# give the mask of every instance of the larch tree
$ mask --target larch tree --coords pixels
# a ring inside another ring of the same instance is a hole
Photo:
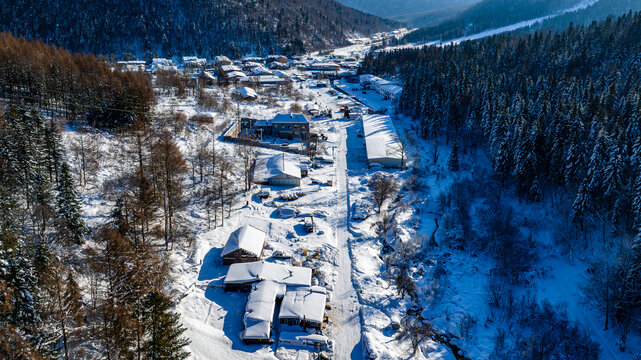
[[[182,177],[187,170],[187,166],[182,154],[172,137],[170,132],[164,130],[158,137],[154,144],[151,156],[153,172],[154,172],[154,185],[160,195],[160,201],[162,205],[164,220],[163,234],[165,242],[165,247],[168,251],[170,243],[174,243],[178,228],[176,221],[177,213],[184,207],[184,203],[182,187]]]

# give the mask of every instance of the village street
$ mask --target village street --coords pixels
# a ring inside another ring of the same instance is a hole
[[[334,305],[333,317],[335,333],[333,337],[335,344],[336,359],[362,359],[361,336],[361,327],[360,304],[352,279],[352,270],[353,266],[349,244],[350,198],[347,177],[347,154],[345,122],[340,128],[341,134],[340,145],[336,152],[336,166],[338,189],[338,203],[336,207],[336,215],[335,232],[338,254],[337,278],[332,301]]]

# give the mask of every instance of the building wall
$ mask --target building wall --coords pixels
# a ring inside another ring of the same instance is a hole
[[[269,184],[275,186],[300,186],[300,179],[298,178],[290,177],[286,175],[278,175],[280,176],[276,176],[269,179]]]
[[[260,256],[256,257],[256,256],[245,254],[242,250],[238,250],[224,256],[223,259],[223,265],[230,265],[235,263],[239,263],[259,261],[260,260]]]
[[[401,159],[395,158],[380,158],[376,159],[368,159],[368,163],[371,165],[373,163],[380,163],[383,167],[392,168],[400,168],[402,163]]]

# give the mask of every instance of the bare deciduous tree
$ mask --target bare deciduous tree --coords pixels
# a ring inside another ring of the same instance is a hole
[[[372,188],[372,193],[376,204],[378,209],[378,213],[380,214],[384,203],[396,193],[397,193],[399,189],[399,185],[397,181],[391,176],[386,176],[376,176],[371,180],[369,184]]]

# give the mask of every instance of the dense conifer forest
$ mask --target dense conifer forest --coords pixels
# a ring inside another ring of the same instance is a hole
[[[623,245],[623,251],[592,269],[592,294],[604,313],[606,330],[612,322],[621,330],[623,343],[629,330],[638,329],[641,307],[641,190],[641,66],[638,59],[641,49],[641,14],[630,14],[585,27],[571,27],[561,32],[547,31],[524,36],[502,35],[454,46],[428,47],[367,55],[360,72],[402,77],[405,89],[398,102],[398,112],[416,118],[415,129],[422,136],[430,138],[444,136],[450,143],[456,140],[463,152],[482,147],[492,163],[499,189],[514,186],[522,202],[549,201],[566,214],[567,228],[557,241],[569,250],[598,246],[604,254],[610,252],[614,241]]]
[[[113,54],[121,56],[126,53],[139,57],[197,55],[210,57],[222,54],[236,57],[248,53],[260,54],[273,53],[303,53],[307,50],[316,50],[345,44],[347,36],[358,33],[366,36],[379,31],[389,30],[396,23],[363,13],[340,4],[333,0],[317,0],[259,1],[253,0],[195,1],[163,0],[146,2],[134,1],[98,1],[76,0],[70,2],[58,1],[31,1],[13,0],[3,2],[0,12],[0,30],[61,46],[74,52],[85,52],[108,55]]]
[[[408,42],[442,40],[447,40],[481,32],[488,29],[496,28],[516,23],[522,21],[552,14],[556,11],[564,9],[578,3],[574,0],[526,0],[518,1],[496,0],[485,0],[469,7],[451,19],[436,25],[421,28],[405,36],[403,40]]]

